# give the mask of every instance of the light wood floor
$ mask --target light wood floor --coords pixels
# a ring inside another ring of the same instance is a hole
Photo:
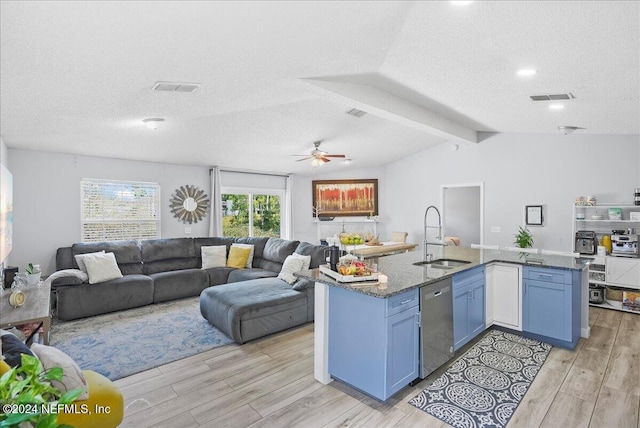
[[[240,346],[234,344],[219,348],[116,381],[125,396],[125,418],[121,427],[149,427],[336,427],[341,426],[380,427],[448,427],[442,422],[407,403],[436,376],[431,376],[414,387],[408,387],[383,404],[337,381],[325,386],[313,379],[313,323]],[[591,427],[640,428],[640,315],[590,307],[591,339],[581,339],[575,352],[554,348],[509,423],[507,427]]]

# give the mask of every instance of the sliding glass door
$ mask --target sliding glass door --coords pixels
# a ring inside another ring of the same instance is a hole
[[[234,237],[256,236],[265,237],[281,237],[281,227],[283,192],[278,191],[268,192],[262,189],[255,192],[237,189],[228,189],[222,188],[223,236]]]

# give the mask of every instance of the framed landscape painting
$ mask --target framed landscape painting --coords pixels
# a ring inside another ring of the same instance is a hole
[[[378,179],[360,179],[358,180],[316,180],[312,181],[314,215],[325,216],[373,216],[378,215]]]

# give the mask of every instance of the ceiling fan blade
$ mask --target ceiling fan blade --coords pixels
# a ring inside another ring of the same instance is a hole
[[[295,161],[297,162],[304,161],[312,158],[315,156],[308,156],[308,157],[297,160]]]
[[[321,156],[317,158],[321,160],[324,162],[330,162],[330,158],[329,160],[328,158],[324,156]]]
[[[326,157],[341,158],[345,158],[345,155],[344,154],[336,155],[331,154],[327,154],[323,156]]]

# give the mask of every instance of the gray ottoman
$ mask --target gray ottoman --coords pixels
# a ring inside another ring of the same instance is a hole
[[[304,290],[300,291],[293,290],[291,285],[277,278],[263,278],[252,280],[212,286],[203,290],[200,296],[200,310],[202,315],[211,324],[229,336],[239,344],[308,322],[307,294]]]

